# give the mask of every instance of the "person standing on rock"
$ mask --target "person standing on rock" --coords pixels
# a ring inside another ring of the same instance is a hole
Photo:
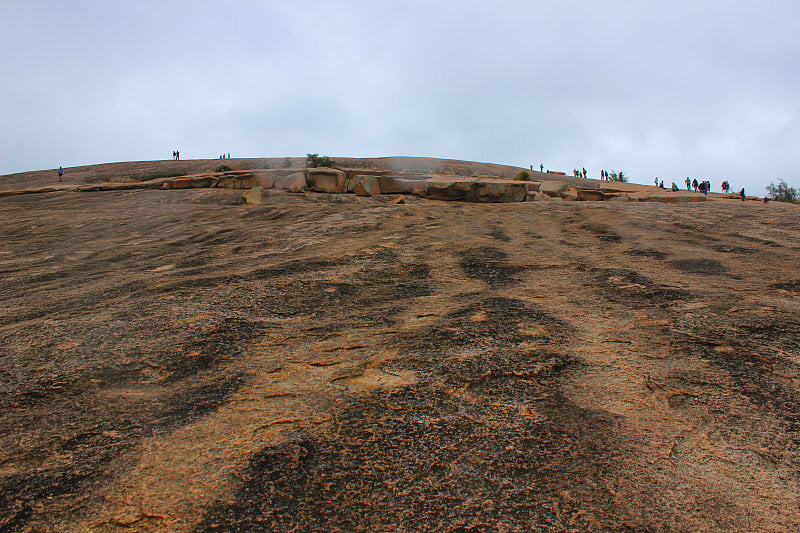
[[[690,191],[691,189],[691,182],[689,177],[687,177],[685,181],[685,183],[687,187],[687,191]]]
[[[745,190],[746,189],[742,188],[739,193],[741,198],[741,201],[744,202],[745,200],[746,195],[745,194]]]
[[[540,172],[543,172],[543,164],[540,164]]]
[[[692,180],[692,186],[694,190],[694,192],[698,192],[698,188],[699,184],[696,178]]]
[[[60,166],[57,172],[58,172],[58,181],[60,182],[62,181],[63,173],[63,167]]]

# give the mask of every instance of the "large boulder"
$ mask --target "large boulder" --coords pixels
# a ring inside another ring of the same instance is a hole
[[[275,180],[275,175],[266,173],[260,173],[258,176],[259,182],[259,186],[264,189],[271,188],[274,186]]]
[[[274,186],[275,188],[286,189],[293,193],[299,193],[305,191],[307,183],[306,179],[306,175],[304,171],[296,172],[287,176],[280,176],[275,179]]]
[[[399,176],[386,175],[384,176],[376,176],[376,177],[381,194],[412,194],[416,180],[407,179]]]
[[[568,188],[568,184],[564,182],[560,181],[545,181],[541,183],[539,191],[549,196],[554,197],[560,197]]]
[[[256,186],[242,193],[242,199],[245,205],[262,205],[262,189],[260,186]]]
[[[560,198],[564,200],[573,201],[578,201],[578,191],[574,188],[570,187],[564,191],[560,194]]]
[[[171,178],[164,181],[161,188],[168,189],[186,189],[193,188],[193,178],[186,178],[180,177],[178,178]]]
[[[330,168],[312,168],[307,170],[308,173],[307,180],[308,189],[313,191],[331,193],[342,193],[345,189],[345,181],[346,175],[342,171]]]
[[[426,198],[433,199],[455,201],[484,202],[517,202],[524,201],[527,194],[527,187],[526,182],[513,180],[493,179],[446,178],[432,178],[426,180]]]
[[[249,189],[256,186],[260,186],[259,176],[253,172],[232,171],[230,172],[221,173],[216,176],[217,180],[216,187],[222,188],[243,189]]]
[[[357,176],[357,182],[353,190],[357,196],[376,196],[382,193],[377,176],[368,175]]]
[[[605,198],[603,192],[598,190],[592,189],[576,188],[578,201],[603,201]]]
[[[426,198],[437,200],[458,201],[469,201],[472,189],[473,181],[444,178],[431,178],[426,180]]]

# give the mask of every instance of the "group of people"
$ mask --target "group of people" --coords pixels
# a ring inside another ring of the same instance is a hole
[[[176,150],[177,151],[173,151],[173,160],[180,160],[180,152]]]
[[[580,170],[576,169],[572,170],[575,177],[579,177],[586,178],[587,176],[587,171],[585,167]]]
[[[230,159],[230,153],[227,153],[227,155],[225,154],[220,155],[219,158],[220,159]]]

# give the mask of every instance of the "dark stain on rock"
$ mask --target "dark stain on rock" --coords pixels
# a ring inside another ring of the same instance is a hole
[[[658,260],[662,260],[668,257],[666,253],[655,248],[632,248],[625,253],[635,257],[648,257],[653,258]]]
[[[459,265],[467,276],[483,281],[492,288],[517,284],[518,280],[517,276],[524,268],[509,264],[507,254],[497,248],[487,246],[467,250],[461,253],[461,258]]]
[[[673,268],[684,273],[706,275],[719,275],[727,271],[717,259],[699,258],[697,259],[684,259],[671,261],[670,264]]]
[[[610,226],[604,224],[592,223],[585,223],[581,225],[581,229],[587,230],[595,234],[601,241],[610,243],[619,242],[622,240],[621,235],[613,231]]]

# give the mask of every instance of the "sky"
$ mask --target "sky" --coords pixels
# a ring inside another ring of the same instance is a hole
[[[655,176],[682,184],[686,176],[711,180],[715,191],[723,178],[755,195],[776,179],[800,186],[800,3],[795,0],[677,0],[383,1],[379,0],[303,1],[0,0],[0,174],[117,161],[168,159],[176,148],[184,158],[304,156],[310,152],[336,157],[428,156],[563,170],[586,167],[590,177],[599,177],[600,169],[623,171],[635,182],[651,184]]]

